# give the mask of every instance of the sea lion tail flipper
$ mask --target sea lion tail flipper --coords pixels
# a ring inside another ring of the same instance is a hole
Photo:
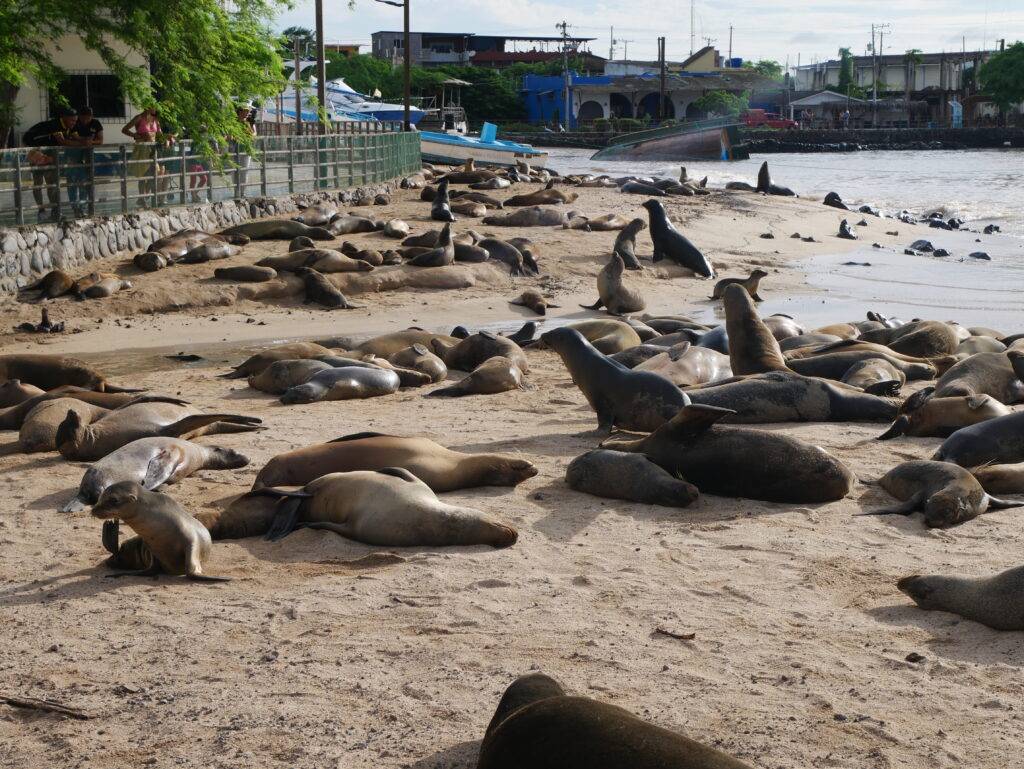
[[[223,414],[193,414],[185,417],[161,429],[160,435],[166,437],[182,437],[191,433],[193,437],[212,432],[208,428],[217,427],[213,432],[242,432],[254,430],[263,422],[260,418],[241,415]],[[205,432],[196,432],[201,430]]]
[[[232,579],[228,577],[222,577],[207,575],[199,573],[200,574],[187,574],[186,578],[192,581],[211,583],[219,583],[232,581]]]
[[[237,367],[230,372],[223,374],[219,374],[217,378],[235,379],[246,378],[248,374],[241,372],[241,367]]]
[[[155,563],[144,569],[120,571],[112,572],[105,575],[108,578],[117,578],[135,576],[156,576],[162,573],[161,568],[158,563]]]
[[[887,440],[905,435],[910,422],[909,417],[905,415],[901,415],[895,420],[887,431],[877,437],[877,440]]]
[[[892,506],[869,511],[864,511],[855,515],[859,516],[894,515],[908,515],[915,511],[922,504],[925,499],[926,495],[924,491],[919,491],[906,500],[902,502]]]
[[[327,442],[330,443],[338,443],[369,438],[380,437],[394,437],[384,433],[368,431],[369,432],[361,432],[343,436]]]
[[[1024,507],[1024,500],[1016,499],[1002,499],[989,495],[988,502],[988,508],[991,510]]]
[[[591,310],[596,310],[600,309],[603,305],[603,300],[599,298],[595,303],[589,306],[580,304],[580,308]]]
[[[166,449],[161,449],[156,454],[148,463],[144,476],[142,484],[143,488],[150,491],[156,489],[168,480],[177,468],[170,462],[171,452]]]
[[[24,449],[20,440],[17,440],[10,443],[0,446],[0,456],[5,456],[24,453]]]
[[[764,302],[763,298],[759,295],[759,293],[755,291],[752,295],[752,299],[753,298],[755,302]]]
[[[458,397],[467,394],[457,385],[450,386],[436,389],[425,394],[425,397]]]
[[[886,380],[888,381],[876,382],[871,384],[864,388],[864,392],[868,394],[885,397],[895,397],[899,395],[902,387],[901,383],[897,380]]]
[[[683,440],[695,437],[711,428],[717,422],[727,416],[737,413],[735,410],[713,406],[697,404],[682,407],[679,411],[665,426],[671,434]]]
[[[280,500],[271,525],[264,538],[268,541],[277,541],[285,537],[293,531],[297,526],[300,509],[303,499],[290,496]]]
[[[145,392],[147,388],[127,388],[112,384],[108,382],[105,382],[102,391],[108,393],[134,393]]]

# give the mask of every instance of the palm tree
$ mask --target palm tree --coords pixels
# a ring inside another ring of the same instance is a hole
[[[916,65],[922,62],[922,50],[914,48],[906,51],[904,57],[904,64],[905,70],[904,74],[905,84],[905,108],[907,116],[907,126],[909,129],[911,119],[910,96],[912,90],[911,86],[915,78],[916,70]]]

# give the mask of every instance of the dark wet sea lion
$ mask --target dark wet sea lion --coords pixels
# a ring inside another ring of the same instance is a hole
[[[688,507],[699,495],[697,487],[676,478],[641,454],[619,452],[600,449],[590,451],[574,459],[569,465],[566,472],[566,481],[570,488],[600,497],[673,507]]]
[[[135,571],[115,572],[115,576],[152,575],[162,573],[185,576],[196,581],[227,581],[223,578],[207,576],[203,572],[203,563],[209,556],[212,546],[210,534],[204,526],[169,496],[146,490],[135,481],[121,481],[105,489],[91,513],[96,519],[121,519],[138,534],[153,558],[152,564],[147,568]]]
[[[1010,405],[1024,401],[1024,384],[1018,377],[1018,371],[1024,374],[1024,352],[1012,350],[1006,353],[998,352],[985,352],[974,354],[951,367],[937,380],[934,396],[939,397],[989,395],[1004,404]]]
[[[759,170],[756,191],[778,196],[795,196],[795,193],[791,189],[774,184],[770,174],[767,161],[764,161]]]
[[[926,610],[937,610],[949,612],[998,630],[1007,631],[1024,631],[1024,566],[1019,566],[989,577],[970,578],[958,576],[916,575],[900,579],[897,584],[898,589],[912,598],[919,607]]]
[[[36,354],[9,354],[0,356],[0,381],[15,379],[26,385],[33,385],[47,391],[66,385],[71,385],[102,392],[117,393],[141,391],[117,386],[107,381],[105,377],[87,364],[75,358],[56,355]]]
[[[597,310],[603,306],[611,315],[622,315],[642,311],[645,307],[645,302],[639,290],[624,283],[623,276],[625,265],[621,257],[613,253],[609,262],[599,273],[597,277],[598,299],[594,304],[588,306],[580,305],[585,309]]]
[[[724,753],[676,733],[649,723],[621,708],[584,697],[568,696],[557,682],[543,674],[531,674],[517,679],[504,694],[484,736],[476,769],[752,769],[749,765]]]
[[[754,300],[742,286],[734,284],[725,287],[722,293],[722,302],[726,318],[726,326],[729,342],[729,353],[733,373],[737,376],[775,371],[790,371],[776,338],[761,320],[754,306]]]
[[[335,286],[321,273],[311,268],[302,267],[295,270],[295,274],[303,279],[305,291],[304,304],[317,304],[330,309],[361,309],[361,305],[351,304],[340,290]]]
[[[653,261],[657,262],[664,258],[675,262],[699,275],[710,278],[716,275],[709,260],[680,232],[676,229],[669,219],[662,203],[652,199],[642,204],[649,214],[650,233],[654,248]]]
[[[637,194],[649,196],[663,196],[667,193],[656,186],[637,181],[629,181],[620,186],[620,192],[627,194]]]
[[[617,235],[613,248],[613,252],[621,257],[627,269],[634,270],[643,269],[635,253],[635,241],[637,234],[647,226],[642,218],[634,218]]]
[[[452,212],[448,195],[448,189],[449,183],[448,179],[442,179],[437,186],[436,194],[432,202],[431,209],[431,219],[436,221],[455,222],[455,217]]]
[[[455,250],[451,235],[451,227],[450,223],[444,226],[434,248],[413,258],[406,263],[411,266],[422,267],[440,267],[452,265],[455,260]]]
[[[666,348],[659,346],[645,343],[631,347],[620,352],[615,353],[607,356],[630,369],[633,369],[640,364],[649,359],[666,353]]]
[[[401,383],[397,373],[388,369],[347,366],[340,368],[332,368],[319,372],[302,384],[291,387],[280,396],[280,401],[284,404],[303,404],[316,402],[367,398],[396,393]]]
[[[789,369],[806,376],[814,376],[837,380],[842,380],[855,364],[875,360],[882,361],[900,373],[900,378],[904,381],[930,380],[936,376],[936,367],[927,363],[914,363],[906,362],[881,352],[849,350],[840,350],[836,352],[802,358],[787,358],[786,362]]]
[[[595,349],[577,329],[566,326],[545,333],[542,338],[545,344],[560,355],[573,381],[583,393],[598,419],[598,430],[607,431],[614,426],[629,430],[649,431],[657,428],[690,402],[688,397],[676,386],[656,374],[631,370]]]
[[[935,357],[953,354],[960,341],[950,325],[939,321],[915,321],[896,328],[865,332],[861,336],[862,341],[879,343],[887,346],[894,351],[920,357]]]
[[[513,341],[506,337],[500,336],[488,331],[482,331],[460,340],[457,344],[450,346],[439,340],[434,340],[432,344],[433,350],[445,363],[448,368],[470,372],[489,358],[501,356],[510,359],[524,374],[529,372],[528,361],[522,349]]]
[[[295,221],[274,219],[268,219],[239,224],[221,231],[218,235],[223,236],[243,235],[255,240],[289,240],[298,236],[306,236],[316,240],[330,240],[335,237],[330,231],[322,227],[312,227]]]
[[[692,483],[703,493],[779,502],[812,503],[835,501],[847,496],[856,480],[852,473],[841,461],[821,449],[789,436],[737,427],[720,427],[714,423],[733,413],[727,409],[694,404],[681,409],[676,416],[643,439],[605,441],[602,447],[614,450],[642,453],[671,473]]]
[[[1012,464],[1024,461],[1024,412],[1016,412],[1005,416],[1001,416],[962,428],[951,434],[933,455],[932,459],[957,464],[963,467],[977,467],[987,464]]]
[[[879,485],[898,500],[900,504],[867,512],[871,515],[886,515],[891,514],[908,515],[918,509],[922,509],[926,527],[947,527],[963,523],[984,513],[988,510],[1024,506],[1024,500],[1005,500],[990,496],[968,470],[947,462],[918,460],[905,462],[892,469],[879,480]]]
[[[433,397],[458,397],[475,394],[494,394],[523,388],[525,384],[522,372],[518,366],[503,355],[489,358],[479,365],[468,375],[453,385],[431,391],[427,395]]]

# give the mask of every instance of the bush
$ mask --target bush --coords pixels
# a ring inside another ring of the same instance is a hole
[[[618,118],[615,122],[616,129],[621,132],[630,132],[642,130],[645,127],[643,121],[632,118]]]

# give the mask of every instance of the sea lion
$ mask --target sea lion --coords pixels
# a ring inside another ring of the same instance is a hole
[[[203,563],[209,556],[212,545],[211,537],[205,527],[169,496],[145,490],[141,485],[133,481],[123,481],[106,488],[91,512],[92,516],[104,520],[121,519],[136,532],[152,556],[152,564],[147,568],[131,571],[116,572],[111,576],[152,575],[162,573],[185,576],[192,580],[203,581],[227,581],[223,578],[205,575],[202,570]],[[109,536],[105,525],[105,539]]]
[[[862,333],[860,337],[862,341],[884,344],[894,351],[920,357],[935,357],[953,354],[960,341],[957,334],[949,324],[937,321],[914,321],[893,329],[883,329]]]
[[[418,387],[430,383],[431,379],[430,375],[411,368],[406,368],[394,365],[387,360],[373,355],[364,355],[361,359],[337,355],[321,356],[316,359],[328,364],[334,369],[351,367],[393,371],[399,377],[399,387]]]
[[[786,364],[789,369],[806,376],[815,376],[842,381],[856,364],[872,361],[880,361],[899,372],[897,379],[902,382],[934,379],[936,372],[935,367],[928,363],[917,363],[907,362],[881,352],[840,349],[836,352],[802,358],[786,358]]]
[[[733,373],[738,376],[775,371],[786,371],[790,370],[775,337],[762,321],[755,308],[753,299],[742,285],[733,284],[725,287],[722,293],[722,303],[726,318],[726,329],[729,341],[729,356]]]
[[[836,323],[814,329],[811,333],[826,335],[838,336],[843,340],[855,340],[859,337],[861,332],[858,326],[850,323]]]
[[[62,512],[82,510],[87,505],[96,504],[102,492],[114,484],[125,481],[134,481],[150,492],[165,484],[172,484],[200,470],[237,469],[248,465],[250,459],[233,449],[214,446],[206,446],[175,438],[153,437],[136,440],[107,455],[87,469],[81,481],[77,495],[61,508]]]
[[[559,190],[552,187],[553,182],[549,182],[547,187],[530,193],[512,196],[504,201],[505,207],[520,207],[544,205],[557,205],[575,202],[579,197],[578,193]]]
[[[438,239],[441,234],[441,230],[430,230],[420,235],[407,237],[402,241],[401,245],[405,247],[419,247],[432,248],[436,247]]]
[[[609,355],[610,358],[622,364],[628,368],[633,369],[640,364],[656,356],[665,354],[666,350],[664,347],[643,343],[619,352]]]
[[[566,326],[547,332],[541,337],[545,344],[560,355],[573,381],[580,389],[598,417],[598,431],[610,431],[614,425],[627,430],[650,431],[657,428],[690,402],[688,397],[672,383],[655,373],[634,371],[602,354],[576,329]]]
[[[17,444],[4,446],[4,453],[27,453],[50,452],[57,450],[56,438],[59,427],[66,418],[68,413],[73,411],[87,424],[100,418],[112,410],[71,397],[59,397],[40,401],[26,414],[20,426]]]
[[[569,221],[569,216],[564,212],[550,208],[538,207],[522,208],[514,212],[503,215],[494,215],[483,217],[482,224],[489,226],[527,227],[538,226],[561,226]]]
[[[848,206],[844,203],[838,193],[833,191],[826,194],[823,200],[823,205],[843,210],[849,210]]]
[[[75,280],[66,271],[59,269],[55,269],[48,272],[31,285],[25,287],[22,291],[39,291],[38,300],[42,301],[59,297],[71,293],[75,285]]]
[[[735,412],[728,409],[694,404],[685,407],[647,437],[634,440],[608,440],[601,446],[613,450],[642,453],[669,472],[694,484],[701,492],[769,501],[810,504],[839,500],[849,493],[856,479],[843,463],[823,450],[792,437],[779,434],[736,427],[720,427],[714,423]]]
[[[1012,464],[1024,461],[1024,412],[1016,412],[963,427],[951,434],[941,445],[932,458],[932,460],[950,462],[965,467],[977,467],[988,464]]]
[[[382,229],[374,220],[362,216],[350,214],[344,214],[336,217],[327,227],[327,231],[333,235],[343,235],[373,232]]]
[[[799,336],[805,334],[805,329],[792,318],[786,315],[776,313],[762,319],[763,324],[767,327],[777,341],[781,342],[783,340],[795,336]]]
[[[133,287],[132,282],[114,277],[108,277],[94,283],[77,294],[75,298],[82,299],[96,299],[109,297],[118,292],[124,290],[129,290]]]
[[[18,404],[0,410],[0,430],[19,430],[28,416],[41,403],[64,398],[69,398],[109,410],[133,403],[156,402],[173,403],[179,405],[186,405],[187,401],[167,396],[149,395],[136,395],[129,393],[103,393],[72,386],[63,386],[28,399]]]
[[[878,482],[890,495],[900,500],[900,504],[867,512],[866,515],[908,515],[918,509],[923,509],[925,526],[943,528],[967,522],[989,510],[1024,506],[1024,500],[1005,500],[989,496],[969,470],[947,462],[920,460],[904,462],[886,473]]]
[[[307,236],[298,236],[289,241],[288,252],[303,250],[311,248],[315,248],[315,241]]]
[[[715,277],[715,272],[708,259],[680,232],[676,229],[669,219],[662,203],[654,199],[643,202],[643,207],[647,209],[649,216],[650,235],[654,246],[653,262],[657,262],[664,258],[669,259],[691,270],[698,275],[708,278]]]
[[[796,196],[795,192],[788,188],[780,186],[774,184],[770,174],[767,161],[764,161],[759,170],[757,181],[756,191],[778,196]]]
[[[391,364],[421,372],[429,377],[430,382],[434,383],[444,380],[447,375],[447,367],[442,359],[428,350],[426,346],[417,343],[390,355],[387,359]]]
[[[1024,493],[1024,464],[990,465],[971,469],[971,472],[988,494],[1000,494],[1009,493],[1013,494]]]
[[[323,249],[311,248],[292,251],[285,255],[266,257],[256,262],[256,267],[268,267],[280,272],[294,272],[307,267],[322,273],[358,272],[371,271],[375,268],[368,262],[348,257],[337,251]]]
[[[455,200],[450,203],[450,208],[453,214],[475,218],[484,217],[489,209],[483,204],[469,200]]]
[[[620,191],[625,194],[636,194],[650,196],[665,196],[666,192],[653,185],[638,181],[632,180],[626,182],[620,186]]]
[[[329,363],[314,359],[285,359],[276,361],[261,371],[248,377],[249,386],[260,391],[272,394],[279,395],[294,386],[304,383],[315,374],[333,367]]]
[[[444,226],[434,248],[409,260],[406,264],[418,267],[440,267],[449,266],[455,262],[455,250],[451,235],[451,227],[450,223]]]
[[[922,437],[948,437],[961,428],[1007,415],[1012,412],[1003,404],[988,395],[947,397],[941,398],[932,397],[935,389],[930,387],[913,394],[901,407],[895,420],[888,430],[878,437],[881,441],[904,435]]]
[[[657,355],[650,357],[630,368],[636,371],[649,371],[663,377],[681,387],[704,384],[732,377],[732,372],[728,356],[713,350],[694,346],[689,342],[683,342]]]
[[[458,397],[474,394],[494,394],[522,388],[526,386],[521,369],[508,358],[498,356],[489,358],[479,365],[468,375],[453,385],[431,391],[427,395],[431,397]]]
[[[494,177],[487,180],[474,182],[469,185],[470,189],[477,190],[490,190],[505,189],[511,186],[511,182],[507,179],[499,177]]]
[[[620,231],[629,225],[629,221],[617,214],[607,214],[596,217],[590,218],[583,216],[576,217],[566,223],[562,228],[569,229],[581,229],[592,232],[607,231]]]
[[[5,408],[16,405],[42,394],[46,391],[31,384],[23,383],[17,379],[9,379],[0,383],[0,408]]]
[[[477,510],[448,504],[439,500],[427,484],[405,469],[390,466],[381,470],[341,472],[323,476],[305,485],[299,498],[292,492],[284,492],[282,505],[266,538],[273,541],[283,538],[298,526],[333,531],[347,538],[370,545],[402,547],[469,545],[489,545],[496,548],[512,546],[517,538],[517,531]],[[274,494],[276,489],[266,488],[263,493]]]
[[[332,351],[326,347],[312,342],[296,342],[283,344],[264,350],[251,356],[228,373],[220,375],[221,378],[235,379],[244,378],[258,374],[278,360],[291,360],[315,358],[322,355],[330,355]]]
[[[162,254],[157,252],[143,252],[134,256],[132,262],[135,267],[144,272],[155,272],[164,269],[173,263]]]
[[[613,248],[613,253],[621,257],[627,269],[634,270],[643,269],[635,253],[635,241],[637,234],[647,226],[642,218],[633,218],[617,235]]]
[[[141,390],[120,387],[108,382],[105,377],[87,364],[75,358],[56,355],[36,354],[0,354],[0,381],[15,379],[25,385],[33,385],[47,391],[66,385],[72,385],[99,392],[116,393],[135,393]]]
[[[367,398],[395,393],[400,385],[399,375],[392,371],[379,368],[347,367],[333,368],[315,374],[303,384],[290,388],[280,396],[281,403],[288,405],[293,404]]]
[[[481,263],[487,261],[490,255],[487,250],[474,244],[454,243],[454,258],[456,262],[471,263]]]
[[[521,346],[527,343],[535,340],[538,324],[533,321],[528,321],[516,331],[511,333],[502,332],[502,335]]]
[[[514,237],[508,239],[506,242],[518,250],[522,256],[524,274],[528,275],[537,276],[541,273],[537,258],[539,255],[539,248],[531,239],[524,237]]]
[[[731,285],[740,285],[748,292],[755,302],[759,302],[763,301],[758,292],[760,280],[768,275],[767,271],[757,268],[752,271],[748,277],[744,279],[736,278],[727,278],[720,280],[716,283],[710,298],[714,300],[720,299],[726,286]]]
[[[304,304],[317,304],[330,309],[362,309],[362,305],[351,304],[342,292],[321,273],[311,268],[303,267],[295,270],[295,274],[303,279],[305,291]]]
[[[198,264],[230,258],[240,253],[240,249],[231,243],[226,242],[215,236],[211,236],[207,240],[191,249],[182,256],[173,260],[175,264]]]
[[[66,460],[95,461],[136,440],[149,437],[177,437],[185,439],[220,433],[248,432],[258,429],[262,421],[258,418],[231,414],[200,414],[189,407],[168,403],[130,403],[109,412],[90,424],[85,424],[79,414],[70,409],[58,428],[55,440],[57,449]]]
[[[455,222],[455,217],[452,212],[448,194],[449,181],[445,177],[437,186],[436,194],[431,206],[431,219],[436,221]]]
[[[840,223],[838,230],[837,237],[841,239],[856,240],[858,239],[856,232],[854,232],[847,219],[843,219]]]
[[[645,301],[638,290],[625,284],[622,277],[625,270],[625,264],[621,257],[614,253],[609,262],[599,273],[597,277],[597,285],[599,297],[595,303],[589,306],[581,305],[584,309],[596,310],[604,306],[609,314],[622,315],[642,311],[645,307]]]
[[[276,219],[269,219],[249,222],[236,225],[221,231],[218,235],[225,236],[244,235],[253,240],[289,240],[297,236],[307,236],[314,240],[333,240],[334,236],[331,231],[322,227],[309,226],[295,221]]]
[[[1024,566],[1012,568],[990,577],[973,578],[956,576],[916,575],[903,578],[897,582],[898,590],[910,596],[921,609],[946,611],[987,626],[996,630],[1009,631],[1024,631]]]
[[[700,496],[697,488],[691,484],[676,478],[641,454],[619,452],[600,449],[590,451],[574,459],[569,465],[566,472],[566,481],[570,488],[600,497],[673,507],[687,507]]]
[[[584,697],[568,696],[556,681],[540,673],[520,677],[506,690],[484,736],[476,769],[631,769],[753,769],[747,763],[684,736],[649,723],[621,708]]]
[[[292,221],[298,222],[310,226],[320,226],[327,225],[339,215],[339,211],[337,205],[331,202],[325,202],[309,206],[301,210],[298,215],[292,217]]]
[[[787,360],[791,357],[788,353],[799,349],[810,348],[815,348],[836,342],[842,341],[840,337],[835,335],[811,332],[792,337],[788,337],[783,340],[778,340],[780,344],[780,349],[787,354]]]
[[[986,335],[972,336],[966,340],[959,343],[954,353],[956,356],[968,356],[984,352],[989,353],[1006,351],[1007,346],[998,339]]]
[[[840,352],[858,352],[879,354],[908,363],[925,364],[934,367],[936,374],[941,375],[960,360],[952,355],[946,355],[926,358],[910,355],[895,351],[886,345],[863,341],[858,339],[842,339],[838,341],[816,346],[803,347],[792,350],[786,356],[788,362],[794,360]]]
[[[384,358],[388,358],[392,355],[414,344],[420,344],[431,349],[433,340],[437,339],[448,345],[456,345],[460,340],[453,336],[429,332],[416,328],[411,328],[402,331],[376,336],[353,347],[355,351],[372,354]]]
[[[485,238],[478,243],[479,247],[487,251],[489,259],[509,265],[509,275],[520,276],[527,274],[524,265],[523,253],[515,246],[509,242],[496,238]]]
[[[503,202],[493,197],[477,191],[464,190],[449,192],[450,199],[462,201],[469,201],[482,204],[487,208],[502,209],[504,206]]]
[[[1004,353],[1000,352],[984,352],[975,354],[957,363],[947,370],[936,382],[934,396],[939,397],[989,395],[1004,404],[1010,405],[1024,401],[1024,384],[1018,377],[1018,371],[1024,375],[1024,352],[1015,350]]]
[[[907,375],[893,362],[882,357],[861,360],[850,366],[840,379],[841,382],[873,394],[894,396],[898,395],[907,380]]]
[[[529,373],[529,364],[523,351],[518,344],[507,337],[500,336],[488,331],[481,331],[458,341],[458,343],[450,346],[443,341],[435,339],[431,344],[435,353],[443,360],[448,368],[470,372],[489,358],[501,356],[507,358],[524,373]]]
[[[514,299],[508,302],[513,305],[526,307],[538,315],[545,316],[547,307],[556,308],[560,306],[549,302],[538,289],[528,289]]]
[[[603,354],[611,355],[641,344],[639,333],[627,323],[619,320],[609,319],[595,319],[571,323],[566,326],[575,330],[579,333],[596,349]],[[537,346],[544,347],[542,340]]]
[[[686,393],[693,403],[721,407],[735,412],[726,416],[725,422],[752,424],[764,423],[852,421],[857,422],[888,422],[896,418],[900,403],[893,399],[862,392],[838,383],[782,371],[772,371],[767,373],[746,376],[736,381],[726,380],[688,389]]]
[[[374,470],[386,467],[401,467],[413,473],[437,493],[482,486],[515,486],[537,474],[537,468],[529,461],[508,455],[496,454],[469,454],[450,450],[426,438],[393,436],[370,432],[365,432],[342,437],[330,442],[302,448],[275,456],[259,471],[253,485],[253,490],[268,486],[300,486],[329,473],[357,470]]]
[[[278,273],[275,269],[268,267],[263,267],[252,265],[237,266],[224,268],[218,268],[214,270],[214,277],[223,280],[229,280],[237,282],[266,282],[274,279],[278,277]]]

